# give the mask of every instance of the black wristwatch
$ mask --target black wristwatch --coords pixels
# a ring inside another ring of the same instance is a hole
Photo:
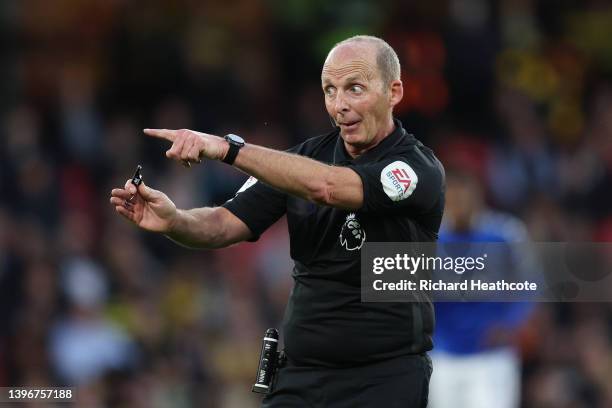
[[[245,144],[244,139],[234,134],[227,134],[224,138],[229,144],[229,149],[226,155],[222,161],[225,163],[232,165],[237,157],[239,151]]]

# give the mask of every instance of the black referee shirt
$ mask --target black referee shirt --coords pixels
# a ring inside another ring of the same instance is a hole
[[[360,298],[360,250],[364,242],[436,241],[444,206],[444,170],[432,151],[404,130],[400,122],[395,120],[396,129],[375,147],[356,159],[349,156],[337,129],[328,134],[310,139],[288,151],[326,163],[351,168],[361,177],[364,189],[364,204],[359,210],[349,211],[315,204],[277,190],[252,178],[224,206],[248,226],[255,240],[273,223],[286,213],[289,227],[291,256],[295,263],[293,271],[294,285],[286,310],[283,325],[284,344],[288,358],[298,365],[339,367],[363,364],[407,354],[420,353],[432,349],[433,307],[428,303],[361,303]]]

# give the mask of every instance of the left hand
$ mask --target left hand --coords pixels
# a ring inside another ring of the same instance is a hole
[[[171,148],[165,152],[167,157],[178,161],[188,166],[192,163],[201,163],[201,159],[222,160],[225,156],[229,147],[228,143],[223,139],[217,136],[186,129],[175,130],[161,129],[144,129],[144,133],[151,136],[167,140],[172,143]]]

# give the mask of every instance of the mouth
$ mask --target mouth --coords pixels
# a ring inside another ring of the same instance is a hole
[[[359,120],[355,120],[357,121],[341,122],[338,123],[341,128],[346,131],[351,131],[356,130],[359,125],[361,121]]]

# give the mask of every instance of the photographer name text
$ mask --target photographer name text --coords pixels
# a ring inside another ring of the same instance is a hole
[[[537,291],[537,283],[528,281],[514,282],[509,282],[504,280],[490,281],[492,282],[472,279],[459,282],[445,282],[441,280],[436,281],[428,279],[423,279],[416,281],[404,279],[394,282],[387,282],[380,280],[373,280],[373,289],[376,291],[449,291],[453,292],[456,291]]]

